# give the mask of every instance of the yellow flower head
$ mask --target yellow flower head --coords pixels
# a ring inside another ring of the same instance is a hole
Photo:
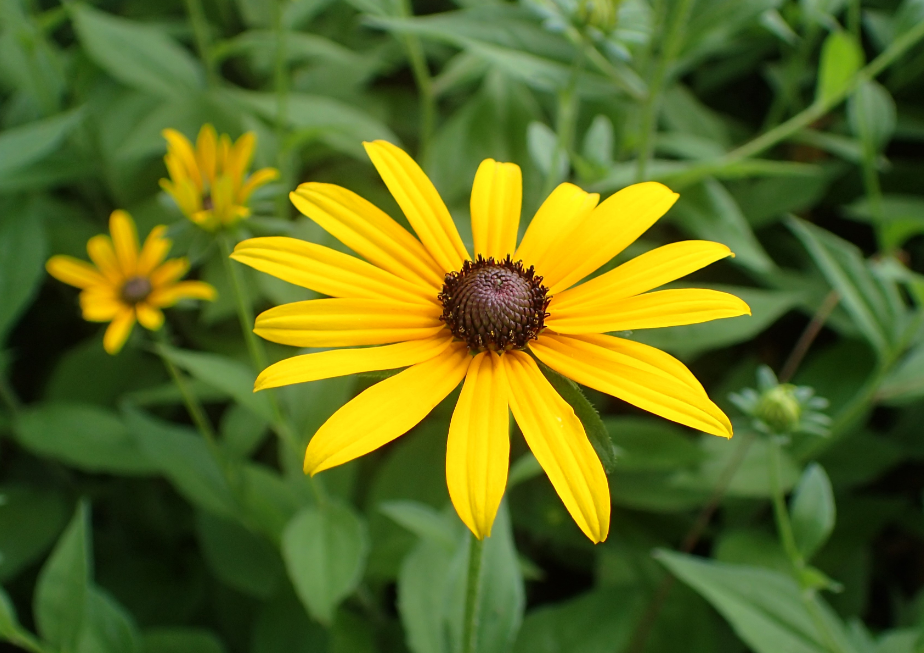
[[[177,281],[189,270],[189,261],[184,258],[165,260],[172,242],[164,237],[166,227],[158,226],[151,231],[140,251],[135,223],[126,211],[116,210],[110,216],[110,236],[98,235],[88,240],[87,251],[94,265],[69,256],[59,255],[52,257],[46,264],[47,271],[58,280],[81,289],[80,302],[85,320],[93,322],[110,322],[104,337],[104,347],[109,354],[117,354],[130,334],[136,320],[149,330],[158,330],[165,320],[161,308],[168,307],[185,298],[212,300],[216,293],[211,285],[198,281]]]
[[[627,247],[669,209],[679,196],[658,182],[627,187],[604,201],[567,182],[558,186],[540,208],[517,246],[521,204],[521,171],[516,165],[485,160],[477,171],[470,201],[476,259],[471,257],[434,185],[405,151],[380,140],[364,146],[418,238],[360,196],[333,184],[305,183],[289,196],[298,209],[366,260],[293,238],[258,238],[240,242],[232,257],[257,269],[329,296],[275,307],[258,316],[254,331],[267,340],[300,347],[377,347],[333,350],[293,357],[266,368],[257,379],[256,390],[360,372],[408,367],[398,374],[376,384],[339,409],[316,433],[307,447],[304,469],[312,474],[346,462],[382,446],[411,429],[462,382],[462,389],[449,426],[446,466],[448,491],[459,516],[479,539],[488,536],[506,486],[509,459],[508,408],[577,526],[595,543],[605,539],[609,530],[610,498],[605,472],[575,413],[544,376],[536,359],[575,381],[692,428],[724,437],[733,435],[730,422],[683,363],[656,348],[605,333],[688,324],[751,313],[739,298],[718,291],[690,289],[651,290],[732,254],[723,244],[691,240],[659,247],[584,283],[580,282]]]
[[[163,135],[167,141],[167,153],[164,159],[171,180],[160,179],[161,188],[170,194],[187,217],[202,228],[211,231],[230,226],[249,216],[248,200],[255,189],[279,177],[276,168],[264,168],[248,175],[256,140],[252,132],[245,133],[234,144],[226,133],[218,137],[213,126],[207,123],[200,129],[195,148],[184,135],[173,129],[164,130]]]

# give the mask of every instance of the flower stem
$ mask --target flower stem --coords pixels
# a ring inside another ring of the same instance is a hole
[[[420,136],[419,159],[423,161],[427,159],[430,144],[435,127],[436,115],[436,104],[432,78],[421,42],[415,35],[405,35],[401,39],[407,54],[420,98]],[[405,18],[413,17],[413,10],[408,0],[402,0],[401,5],[401,12]]]
[[[211,47],[208,24],[201,0],[185,0],[186,8],[193,28],[197,49],[205,67],[208,85],[212,87],[217,86],[218,78],[214,60],[211,54]]]
[[[163,363],[180,393],[190,417],[211,450],[217,448],[217,441],[215,433],[208,419],[202,406],[195,395],[190,389],[185,379],[180,371],[165,353],[164,348],[171,346],[166,333],[166,326],[154,332],[154,338],[156,342],[155,350]]]
[[[478,606],[481,590],[481,584],[484,541],[470,534],[470,541],[463,630],[462,653],[475,653],[477,645],[476,633],[478,625]]]
[[[277,102],[277,110],[275,118],[275,126],[277,146],[277,165],[282,181],[287,188],[293,186],[288,182],[289,168],[288,149],[285,144],[287,132],[289,84],[287,57],[287,30],[284,21],[284,0],[274,0],[274,30],[276,34],[276,44],[274,78],[274,84]],[[289,206],[286,194],[282,192],[277,199],[277,212],[281,218],[288,218]]]
[[[787,556],[795,569],[800,569],[804,567],[805,562],[796,544],[790,519],[781,483],[781,445],[779,437],[771,437],[769,441],[768,472],[775,520],[782,545]]]

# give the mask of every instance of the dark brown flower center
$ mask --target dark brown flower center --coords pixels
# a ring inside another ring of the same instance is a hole
[[[487,350],[502,352],[508,350],[525,348],[529,340],[535,339],[544,327],[544,320],[550,299],[547,288],[541,285],[542,277],[535,275],[533,266],[525,270],[521,261],[513,262],[508,254],[504,261],[497,262],[492,258],[485,259],[479,255],[476,261],[466,261],[460,271],[447,273],[439,298],[443,305],[442,319],[457,339],[465,341],[471,351],[476,352]]]
[[[124,302],[128,304],[135,304],[145,300],[152,291],[152,287],[150,281],[145,277],[139,276],[135,276],[129,278],[123,285],[121,291],[121,297]]]

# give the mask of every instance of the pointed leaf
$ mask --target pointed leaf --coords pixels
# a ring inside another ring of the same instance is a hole
[[[832,487],[827,475],[822,467],[815,462],[807,466],[793,494],[790,510],[791,514],[793,532],[798,548],[806,560],[810,559],[817,550],[826,542],[834,528],[836,517],[836,511]]]
[[[830,102],[846,90],[853,77],[863,64],[863,53],[853,37],[847,33],[840,31],[835,31],[828,36],[822,47],[816,92],[816,102]]]

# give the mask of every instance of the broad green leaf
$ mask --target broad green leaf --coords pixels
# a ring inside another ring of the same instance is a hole
[[[566,151],[559,145],[557,136],[553,130],[543,123],[535,121],[529,124],[527,131],[527,140],[530,156],[535,164],[544,176],[553,178],[557,182],[562,180],[566,177],[569,167],[569,157]]]
[[[816,102],[828,102],[839,96],[847,89],[855,74],[863,66],[863,52],[852,36],[844,31],[834,31],[826,39],[822,47],[816,92]]]
[[[156,464],[149,459],[118,415],[109,410],[87,404],[47,402],[21,412],[15,423],[16,436],[21,445],[38,455],[55,459],[88,472],[104,472],[128,475],[147,475],[155,472]]]
[[[703,459],[704,454],[694,439],[685,434],[682,429],[661,418],[621,417],[605,417],[603,421],[611,439],[619,450],[616,463],[616,472],[665,471],[673,471],[686,467],[694,466]]]
[[[230,405],[222,416],[220,427],[222,446],[230,454],[241,459],[248,459],[264,441],[269,431],[266,420],[239,404]]]
[[[52,544],[66,522],[68,508],[62,496],[52,488],[19,484],[0,485],[0,577],[0,581],[11,579],[22,569],[42,555]]]
[[[662,111],[664,124],[669,132],[698,138],[702,141],[711,143],[721,152],[732,145],[732,139],[727,121],[719,114],[708,106],[687,87],[682,84],[675,84],[665,91]]]
[[[76,32],[87,54],[111,76],[127,86],[159,96],[179,97],[202,88],[204,79],[201,67],[189,52],[161,31],[148,25],[109,14],[82,4],[75,4],[70,7]]]
[[[396,522],[422,539],[428,539],[444,546],[447,550],[452,551],[457,543],[456,524],[444,515],[428,505],[419,502],[406,500],[404,501],[388,501],[381,504],[378,509]]]
[[[0,586],[0,641],[6,641],[32,653],[46,653],[39,641],[28,631],[20,625],[13,605],[5,591]]]
[[[601,461],[606,472],[610,473],[617,470],[620,452],[607,431],[606,425],[593,405],[589,402],[581,389],[576,383],[540,362],[542,372],[561,397],[569,404],[581,422],[590,441]]]
[[[197,628],[177,627],[159,628],[148,630],[142,633],[141,640],[141,652],[146,653],[225,653],[225,648],[219,639],[209,631]]]
[[[6,335],[29,305],[44,278],[44,264],[46,256],[46,238],[41,214],[36,203],[18,200],[0,203],[0,306],[4,307],[0,313],[0,347],[5,340]],[[0,136],[0,169],[4,164],[2,146],[3,132]]]
[[[254,393],[254,384],[256,377],[250,366],[230,358],[216,354],[178,349],[159,344],[158,350],[176,365],[198,379],[228,394],[241,405],[249,409],[256,415],[268,421],[275,419],[267,393]]]
[[[721,535],[713,550],[713,556],[719,562],[760,567],[780,572],[788,575],[792,575],[792,564],[783,549],[775,534],[762,530],[726,529]]]
[[[800,0],[799,4],[805,20],[817,23],[828,28],[834,20],[833,16],[837,14],[846,4],[846,0]]]
[[[355,588],[361,580],[369,547],[366,523],[349,507],[339,503],[328,503],[322,506],[305,508],[292,519],[283,535],[282,550],[289,576],[301,601],[311,616],[325,624],[331,624],[336,608]]]
[[[83,119],[85,115],[83,110],[77,109],[43,120],[14,127],[0,132],[0,177],[5,177],[23,170],[28,166],[39,161],[55,151],[67,136]]]
[[[95,587],[89,587],[87,607],[77,646],[76,653],[143,653],[138,632],[132,618],[125,609],[120,605],[107,593]]]
[[[602,167],[608,167],[612,162],[614,143],[614,130],[612,122],[606,115],[598,114],[593,120],[584,137],[582,151],[583,156],[590,161]]]
[[[327,632],[321,626],[310,620],[303,607],[290,589],[277,595],[272,601],[264,603],[257,615],[252,631],[251,646],[249,650],[253,653],[315,653],[327,651]]]
[[[196,531],[201,551],[213,574],[223,583],[247,595],[262,599],[273,596],[284,578],[284,568],[278,552],[269,541],[237,524],[204,512],[198,512],[196,520]]]
[[[429,539],[421,539],[404,559],[401,565],[397,583],[397,605],[408,648],[414,653],[452,653],[446,637],[445,609],[449,575],[453,557],[452,551],[447,551],[439,542]]]
[[[883,248],[891,250],[903,247],[907,240],[924,232],[924,199],[914,195],[886,194],[879,201],[879,213],[874,213],[873,205],[866,195],[845,208],[847,217],[874,225],[882,239]]]
[[[790,508],[793,532],[797,546],[805,559],[809,560],[828,539],[835,525],[836,513],[833,491],[829,480],[823,468],[815,462],[807,467],[794,491]]]
[[[889,92],[883,86],[872,80],[863,80],[850,98],[847,105],[849,122],[853,133],[864,141],[869,141],[874,151],[880,151],[890,140],[895,130],[897,119],[897,109],[894,100]]]
[[[904,358],[889,373],[880,386],[877,395],[879,399],[892,404],[900,404],[909,402],[924,396],[924,345],[919,344],[908,352]]]
[[[90,608],[91,594],[91,555],[89,506],[82,502],[78,506],[73,518],[41,570],[36,585],[34,599],[34,614],[39,633],[43,639],[55,647],[68,651],[75,651]]]
[[[781,219],[785,214],[805,210],[815,205],[824,194],[830,182],[827,175],[820,174],[806,174],[801,176],[768,178],[729,183],[728,187],[736,202],[753,228],[759,228]]]
[[[841,653],[856,653],[845,634],[843,625],[833,611],[818,596],[803,596],[797,584],[790,576],[765,569],[717,562],[659,549],[655,555],[673,574],[704,597],[722,614],[742,640],[757,653],[823,653],[830,651],[828,637]],[[824,628],[820,628],[812,616],[813,611]]]

